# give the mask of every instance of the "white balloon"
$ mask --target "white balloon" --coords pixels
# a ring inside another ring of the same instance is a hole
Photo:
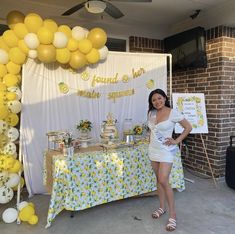
[[[23,201],[21,203],[20,201],[18,208],[20,212],[24,207],[28,206],[28,202],[24,201]]]
[[[29,50],[28,55],[29,57],[33,59],[37,58],[38,52],[37,54],[37,50]]]
[[[85,28],[83,28],[85,36],[86,39],[88,35],[89,34],[89,30]]]
[[[21,103],[17,100],[12,100],[14,101],[9,101],[7,102],[8,108],[12,113],[16,113],[16,114],[20,112],[21,110]]]
[[[9,173],[8,177],[8,181],[6,182],[6,186],[12,188],[18,185],[20,181],[20,176],[18,174],[14,173]]]
[[[83,28],[79,26],[75,26],[74,28],[73,26],[72,33],[72,37],[77,40],[80,40],[85,38],[87,34],[87,31]]]
[[[7,143],[3,148],[2,147],[1,153],[6,154],[15,154],[16,152],[16,145],[12,142]]]
[[[38,38],[36,34],[34,33],[28,33],[24,38],[24,42],[25,42],[29,49],[36,49],[38,47],[40,43]]]
[[[8,178],[8,172],[6,171],[1,171],[0,174],[0,187],[4,185],[5,185],[6,182]]]
[[[5,210],[2,215],[2,218],[5,223],[11,223],[15,222],[18,216],[18,213],[16,209],[12,208],[9,208]]]
[[[8,129],[8,125],[5,121],[1,120],[0,121],[0,134],[1,134],[7,130]]]
[[[8,137],[11,142],[13,142],[17,140],[19,136],[19,132],[17,128],[11,127],[6,131],[5,135]]]
[[[19,100],[20,100],[22,96],[22,92],[21,91],[18,87],[14,86],[10,86],[12,87],[7,88],[8,91],[16,93],[18,101]]]
[[[98,50],[100,55],[100,60],[105,60],[107,58],[108,52],[109,52],[107,47],[105,46],[102,47],[102,48]]]
[[[0,204],[4,204],[7,203],[12,200],[13,196],[14,196],[13,189],[8,187],[4,185],[5,186],[0,187]]]
[[[0,64],[7,64],[9,60],[9,58],[8,54],[5,50],[1,49],[0,50]]]
[[[54,35],[53,45],[57,48],[65,48],[67,46],[68,40],[67,35],[66,37],[65,33],[61,32],[56,32]]]

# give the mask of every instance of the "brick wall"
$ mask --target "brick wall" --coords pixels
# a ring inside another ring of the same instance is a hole
[[[226,149],[229,143],[229,136],[235,135],[235,29],[223,26],[219,26],[206,31],[206,46],[208,62],[207,68],[194,69],[181,72],[173,72],[173,85],[172,83],[173,92],[177,92],[204,93],[205,95],[209,134],[202,134],[205,144],[207,152],[214,176],[218,178],[224,176],[225,170]],[[196,171],[201,174],[211,175],[210,171],[199,133],[194,135],[190,135],[187,139],[188,155],[184,149],[183,153],[184,165],[189,168]],[[142,51],[139,42],[144,41],[135,37],[130,37],[130,48],[133,51],[141,51],[145,52],[149,47],[146,48],[147,42],[142,45]],[[160,41],[156,47],[157,48],[150,48],[154,51],[163,52],[163,45]]]

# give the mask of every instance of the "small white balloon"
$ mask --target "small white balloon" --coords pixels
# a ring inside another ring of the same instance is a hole
[[[11,127],[6,131],[5,135],[9,138],[9,140],[12,142],[16,141],[19,137],[19,132],[17,128]]]
[[[6,182],[8,178],[8,172],[6,171],[1,171],[0,174],[0,187],[4,185],[5,185]]]
[[[24,201],[23,201],[21,203],[20,201],[18,208],[20,212],[24,207],[28,206],[28,202]]]
[[[5,50],[1,49],[0,50],[0,64],[7,64],[9,60],[9,58],[8,54]]]
[[[100,55],[100,60],[105,60],[107,58],[108,54],[108,52],[109,52],[107,47],[105,46],[102,47],[102,48],[98,50]]]
[[[39,45],[40,43],[38,38],[36,34],[34,33],[28,33],[24,38],[25,43],[28,47],[28,48],[32,49],[36,49]]]
[[[18,185],[20,181],[20,176],[18,174],[14,173],[9,173],[8,177],[8,181],[6,182],[6,186],[12,188]]]
[[[12,208],[9,208],[5,210],[2,215],[2,218],[5,223],[11,223],[15,222],[18,216],[18,213],[16,209]]]
[[[80,40],[85,38],[87,34],[87,31],[83,28],[79,26],[75,26],[74,28],[73,26],[72,33],[72,37],[77,40]]]
[[[21,91],[18,87],[14,86],[12,86],[6,89],[10,92],[12,92],[16,93],[18,101],[19,100],[20,100],[22,96],[22,92]]]
[[[5,186],[0,187],[0,204],[4,204],[7,203],[12,200],[12,199],[14,195],[13,189],[8,187],[4,185]]]
[[[16,145],[12,142],[7,143],[3,148],[2,147],[1,153],[6,154],[15,154],[16,152]]]
[[[38,55],[37,50],[29,50],[28,55],[29,57],[33,59],[37,58]]]
[[[8,101],[7,104],[8,108],[12,113],[16,113],[16,114],[20,112],[21,110],[21,102],[18,101],[18,100],[14,100],[12,101]]]
[[[64,48],[66,47],[68,43],[68,39],[66,35],[64,34],[66,33],[60,32],[56,32],[54,35],[53,45],[57,48]]]

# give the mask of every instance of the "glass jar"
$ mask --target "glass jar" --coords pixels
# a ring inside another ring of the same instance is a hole
[[[123,134],[125,135],[132,134],[133,123],[131,118],[129,119],[125,119],[123,123]]]

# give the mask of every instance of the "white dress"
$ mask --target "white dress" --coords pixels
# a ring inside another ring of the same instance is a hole
[[[169,116],[170,117],[166,120],[156,124],[156,111],[152,111],[149,113],[148,120],[148,127],[149,127],[151,131],[149,149],[148,153],[151,161],[162,162],[167,162],[172,163],[176,153],[179,149],[177,145],[171,146],[166,146],[164,143],[166,139],[167,138],[172,137],[172,134],[176,123],[184,119],[184,117],[179,111],[175,109],[171,109]]]

